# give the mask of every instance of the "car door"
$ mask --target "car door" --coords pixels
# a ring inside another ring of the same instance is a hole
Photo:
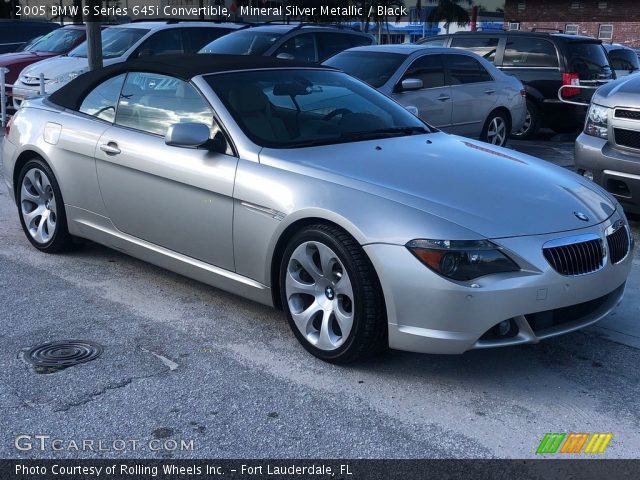
[[[182,29],[178,28],[172,28],[161,30],[148,37],[134,52],[129,59],[135,58],[173,54],[181,54],[185,53],[183,42]]]
[[[99,140],[96,152],[96,164],[101,193],[109,217],[117,229],[127,234],[213,265],[230,270],[234,269],[232,240],[233,188],[238,158],[229,150],[225,153],[217,153],[206,148],[185,148],[165,145],[164,137],[170,125],[181,122],[195,122],[210,125],[214,135],[223,135],[214,118],[214,113],[208,103],[192,85],[172,77],[142,72],[129,72],[125,81],[120,98],[114,126],[108,129]]]
[[[431,125],[445,130],[450,126],[452,119],[452,105],[450,88],[445,85],[445,78],[442,54],[427,54],[419,57],[411,62],[402,75],[392,95],[394,99],[404,106],[415,106],[418,110],[419,117]],[[401,84],[404,79],[418,79],[422,81],[423,89],[403,91]]]
[[[479,137],[487,117],[497,102],[498,94],[498,85],[486,68],[475,58],[468,54],[445,54],[444,58],[446,74],[446,82],[450,87],[452,103],[452,123],[450,129],[452,133],[472,137]]]
[[[65,170],[57,175],[61,182],[67,182],[61,186],[66,195],[64,199],[67,206],[67,213],[71,218],[74,214],[72,208],[78,208],[104,216],[106,212],[99,191],[95,162],[95,153],[99,139],[110,127],[115,118],[116,107],[125,76],[121,74],[106,80],[92,89],[81,101],[77,111],[67,110],[59,114],[58,120],[48,123],[45,129],[54,133],[60,127],[60,134],[56,144],[58,151],[64,152],[64,162],[59,162],[59,168]]]

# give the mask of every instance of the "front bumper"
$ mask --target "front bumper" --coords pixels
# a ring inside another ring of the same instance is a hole
[[[18,84],[13,87],[12,96],[13,106],[16,110],[20,108],[23,101],[28,98],[39,95],[39,90],[35,88],[25,86]]]
[[[371,244],[364,247],[380,278],[386,302],[389,326],[389,348],[425,353],[458,354],[473,349],[532,343],[581,328],[596,322],[608,314],[621,300],[626,280],[631,268],[631,252],[618,264],[611,264],[606,257],[603,267],[596,272],[578,276],[563,276],[553,270],[543,255],[542,246],[545,242],[584,233],[596,233],[604,240],[606,229],[621,217],[616,213],[613,218],[602,224],[575,232],[494,240],[526,270],[515,273],[490,275],[467,282],[453,282],[437,275],[421,263],[403,246],[383,244]],[[517,335],[499,338],[488,335],[500,322],[509,321],[517,326]],[[559,320],[551,324],[544,317],[555,313]]]
[[[588,170],[593,173],[594,182],[613,194],[627,212],[640,214],[640,152],[617,148],[611,145],[607,140],[582,133],[575,142],[575,161],[577,170],[581,173]]]

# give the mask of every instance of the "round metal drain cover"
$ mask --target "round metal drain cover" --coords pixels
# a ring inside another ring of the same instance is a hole
[[[38,367],[53,367],[64,368],[87,362],[93,360],[101,355],[103,351],[102,346],[92,342],[76,340],[66,340],[62,341],[46,343],[29,349],[24,355],[24,359],[30,363]]]

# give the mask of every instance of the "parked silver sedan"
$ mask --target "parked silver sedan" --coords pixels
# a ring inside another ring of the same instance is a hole
[[[403,105],[417,111],[419,117],[430,124],[447,132],[478,139],[503,147],[512,131],[517,132],[523,125],[526,115],[526,100],[524,87],[518,79],[499,70],[491,63],[472,52],[447,48],[432,48],[420,45],[408,45],[404,44],[356,47],[337,54],[324,62],[325,65],[337,68],[364,81]]]
[[[631,230],[618,203],[597,185],[564,169],[506,149],[436,131],[389,98],[356,79],[334,69],[268,58],[189,55],[122,63],[82,75],[47,98],[29,100],[14,117],[2,147],[4,179],[13,198],[26,237],[37,250],[54,253],[71,246],[73,237],[83,237],[253,300],[284,309],[294,335],[309,352],[326,361],[345,362],[363,358],[388,347],[418,352],[459,353],[472,349],[531,343],[589,325],[608,314],[621,300],[631,265]]]

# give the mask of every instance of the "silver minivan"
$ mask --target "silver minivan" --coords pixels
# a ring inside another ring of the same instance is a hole
[[[383,45],[353,48],[337,54],[323,63],[341,70],[364,81],[403,105],[417,111],[418,116],[426,122],[447,132],[480,139],[504,147],[511,132],[520,130],[524,122],[526,113],[526,104],[524,87],[518,79],[502,72],[491,63],[474,53],[458,49],[429,47],[405,44],[401,45]]]

